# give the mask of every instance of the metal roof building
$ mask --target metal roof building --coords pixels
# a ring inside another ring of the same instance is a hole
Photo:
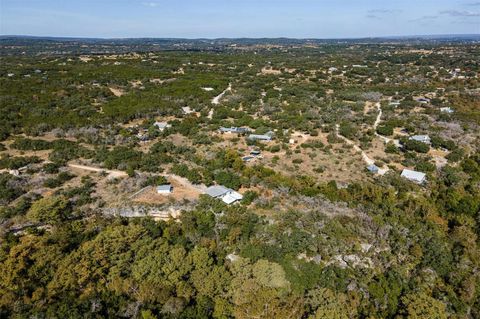
[[[379,167],[375,166],[377,165],[371,164],[373,165],[369,165],[367,168],[367,170],[375,174],[379,172]]]
[[[173,192],[173,188],[171,184],[164,184],[166,185],[161,185],[157,186],[157,193],[160,194],[168,194]]]
[[[414,135],[409,138],[410,140],[414,140],[420,142],[427,143],[425,144],[430,144],[431,142],[431,140],[429,136],[427,135]]]
[[[231,204],[239,200],[243,199],[243,195],[229,188],[219,185],[209,187],[206,191],[206,194],[214,198],[221,199],[224,203],[229,204]]]
[[[156,122],[152,125],[155,126],[160,130],[162,131],[167,128],[171,127],[171,125],[170,125],[166,122]]]
[[[425,182],[426,180],[426,174],[421,172],[411,170],[407,169],[404,169],[401,174],[401,177],[405,178],[416,183],[421,184]]]

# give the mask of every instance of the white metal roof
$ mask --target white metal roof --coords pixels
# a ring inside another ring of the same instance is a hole
[[[410,180],[421,183],[425,181],[426,175],[426,174],[421,172],[405,169],[404,169],[401,174],[401,176]]]
[[[206,193],[208,195],[215,198],[220,197],[226,194],[232,190],[223,186],[219,185],[215,185],[207,188]]]
[[[166,122],[155,122],[153,125],[159,128],[160,129],[166,128],[171,126]]]
[[[157,192],[171,192],[172,188],[173,187],[169,184],[164,184],[166,185],[161,185],[157,186]]]
[[[244,197],[241,194],[235,191],[232,191],[226,194],[226,195],[222,197],[222,201],[226,203],[226,204],[230,204],[238,200],[240,200]]]
[[[273,138],[269,135],[262,135],[252,134],[247,138],[254,140],[270,140]]]

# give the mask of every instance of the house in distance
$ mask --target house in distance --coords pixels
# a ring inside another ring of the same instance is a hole
[[[418,184],[423,184],[426,180],[426,175],[425,173],[407,169],[404,169],[401,174],[401,177],[405,178],[409,180]]]
[[[157,121],[152,125],[156,127],[161,131],[163,131],[167,128],[169,128],[172,126],[166,122],[159,122]]]
[[[421,142],[427,144],[431,144],[431,140],[429,136],[430,135],[414,135],[409,138],[409,140],[413,140],[419,142]]]
[[[211,186],[206,190],[206,194],[213,198],[221,199],[224,203],[229,204],[231,204],[242,199],[243,199],[243,195],[229,188],[225,187],[221,185],[213,185],[215,186]]]
[[[249,130],[251,129],[240,127],[232,127],[228,128],[224,127],[220,127],[219,131],[222,133],[230,133],[241,134],[245,134],[251,131]]]
[[[157,192],[158,194],[167,195],[172,193],[173,191],[173,186],[170,184],[164,184],[166,185],[161,185],[157,186]]]
[[[264,134],[258,135],[260,134],[250,134],[248,137],[249,140],[258,141],[270,141],[273,139],[274,133],[275,132],[270,131]]]

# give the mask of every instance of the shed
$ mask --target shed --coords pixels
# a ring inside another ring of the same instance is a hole
[[[219,131],[222,133],[232,133],[241,134],[248,133],[250,130],[248,128],[238,127],[232,127],[228,128],[224,127],[220,127]]]
[[[173,188],[171,184],[164,184],[166,185],[161,185],[157,186],[157,193],[160,194],[169,194],[173,192]]]
[[[196,112],[189,107],[190,106],[185,106],[187,107],[182,107],[182,110],[184,114],[190,114],[194,112]]]
[[[429,136],[427,135],[416,135],[412,136],[408,139],[420,142],[427,144],[431,144],[431,140]]]
[[[416,101],[423,104],[427,104],[430,103],[430,99],[426,98],[417,98]]]
[[[371,164],[373,165],[369,165],[367,168],[367,170],[371,172],[372,173],[377,174],[379,171],[379,167],[375,166],[377,165]]]
[[[250,134],[248,137],[248,139],[253,140],[270,141],[272,140],[275,133],[271,131],[268,132],[264,134]]]
[[[421,184],[425,182],[426,180],[426,174],[422,172],[415,171],[407,169],[404,169],[401,174],[401,177],[405,178],[416,183]]]
[[[441,109],[440,107],[440,111],[443,113],[447,113],[449,114],[454,113],[454,110],[450,107],[442,107]]]
[[[166,122],[155,122],[153,125],[159,129],[161,131],[166,130],[164,129],[169,128],[172,126]]]

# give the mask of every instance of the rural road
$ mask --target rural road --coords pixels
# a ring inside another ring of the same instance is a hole
[[[232,88],[231,83],[230,83],[228,87],[221,93],[217,96],[213,98],[211,103],[215,105],[218,105],[220,103],[220,99],[224,97],[223,96],[227,93],[225,92],[231,91]]]
[[[117,178],[126,177],[129,175],[125,172],[116,170],[109,170],[90,166],[75,164],[68,164],[68,167],[76,169],[79,169],[94,172],[103,172],[107,173],[109,178]]]
[[[381,121],[382,114],[383,114],[380,101],[375,104],[379,113],[378,114],[375,122],[373,126],[374,132],[375,135],[380,138],[386,143],[388,143],[392,142],[398,147],[400,147],[400,141],[397,139],[391,139],[387,137],[381,135],[377,133],[377,128]]]
[[[129,175],[125,172],[116,170],[108,170],[92,166],[81,165],[77,164],[68,164],[68,167],[75,169],[79,169],[94,172],[103,172],[107,173],[109,178],[119,178],[126,177]],[[184,187],[192,188],[197,190],[202,193],[205,193],[207,187],[203,184],[197,185],[192,184],[189,180],[180,176],[173,174],[160,174],[164,177],[174,179],[180,184]]]
[[[337,136],[344,140],[347,144],[352,145],[353,147],[356,151],[361,153],[362,158],[367,165],[374,165],[375,161],[367,155],[365,151],[364,151],[353,141],[347,138],[339,133],[339,124],[336,124],[336,132]],[[374,131],[376,132],[376,129],[380,122],[381,121],[382,111],[380,103],[379,102],[376,104],[378,111],[379,109],[379,113],[373,126]],[[387,167],[385,168],[379,168],[378,174],[380,175],[384,175],[390,169]],[[376,133],[375,134],[383,139],[388,139],[386,138],[381,136]]]

